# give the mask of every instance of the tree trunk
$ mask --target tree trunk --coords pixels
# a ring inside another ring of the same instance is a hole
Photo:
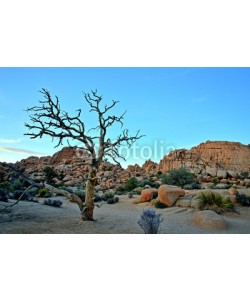
[[[81,212],[83,221],[94,221],[93,212],[94,214],[94,191],[96,179],[96,176],[97,172],[95,168],[91,168],[90,172],[89,170],[88,178],[86,186],[86,190],[85,201],[84,206]]]

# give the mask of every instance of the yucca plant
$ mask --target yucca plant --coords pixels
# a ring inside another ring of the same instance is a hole
[[[225,213],[227,212],[231,212],[235,210],[234,205],[230,200],[225,200],[223,196],[221,194],[213,192],[201,192],[197,197],[197,198],[199,201],[199,206],[200,210],[211,210],[219,214]]]

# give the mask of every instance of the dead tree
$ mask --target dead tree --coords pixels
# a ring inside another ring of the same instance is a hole
[[[83,111],[79,108],[75,116],[70,116],[68,112],[61,110],[60,102],[56,95],[54,101],[49,91],[42,88],[41,92],[45,99],[39,101],[39,106],[35,106],[27,109],[32,124],[24,123],[29,131],[26,135],[32,139],[41,138],[44,136],[50,136],[52,140],[56,139],[57,141],[55,148],[63,144],[63,140],[72,140],[80,142],[81,147],[85,149],[90,154],[91,158],[89,165],[89,170],[86,188],[86,193],[85,202],[79,203],[79,198],[75,199],[80,209],[83,221],[93,221],[94,205],[94,189],[97,179],[97,173],[104,159],[109,158],[118,163],[117,159],[121,158],[125,160],[123,156],[119,153],[119,147],[123,145],[130,147],[134,142],[142,137],[139,130],[134,136],[129,135],[129,131],[123,128],[123,121],[125,113],[118,117],[114,115],[107,115],[110,111],[119,102],[113,100],[111,104],[101,107],[103,97],[98,95],[96,90],[89,93],[84,93],[84,99],[90,107],[89,111],[97,114],[97,126],[86,131],[84,122],[81,117]],[[109,128],[118,123],[121,127],[121,132],[114,142],[108,136]],[[91,135],[90,132],[97,133]]]

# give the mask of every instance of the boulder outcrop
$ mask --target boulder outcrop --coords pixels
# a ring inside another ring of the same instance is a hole
[[[163,157],[159,164],[148,159],[141,167],[137,164],[128,166],[125,170],[119,165],[115,165],[108,162],[103,163],[98,174],[99,180],[97,188],[103,189],[108,188],[112,188],[127,181],[130,177],[137,177],[140,181],[150,176],[153,181],[159,180],[156,175],[160,173],[165,173],[169,171],[183,167],[190,170],[197,178],[197,182],[210,183],[216,177],[220,180],[216,183],[249,185],[248,179],[240,176],[240,172],[250,172],[250,145],[244,145],[240,143],[234,142],[207,141],[189,150],[183,149],[176,150]],[[88,163],[90,160],[90,156],[84,149],[75,147],[66,147],[61,150],[52,156],[40,157],[30,157],[15,164],[19,169],[29,175],[31,175],[38,180],[44,180],[44,170],[47,166],[52,168],[63,177],[61,180],[67,185],[79,185],[86,180],[89,168]],[[60,184],[59,180],[55,179],[56,184]]]
[[[163,185],[159,187],[158,192],[158,197],[159,201],[163,203],[169,207],[173,206],[180,197],[185,196],[185,191],[182,189],[176,186],[167,185]]]
[[[158,170],[165,173],[173,169],[177,169],[183,167],[190,169],[199,174],[206,173],[206,171],[212,176],[216,176],[217,168],[220,170],[219,175],[222,179],[226,177],[225,170],[228,170],[229,175],[233,177],[237,176],[237,171],[240,172],[245,171],[250,172],[250,145],[244,145],[237,142],[232,142],[208,141],[188,150],[183,149],[174,151],[165,156],[160,162]]]

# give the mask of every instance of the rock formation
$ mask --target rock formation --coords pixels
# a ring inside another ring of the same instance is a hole
[[[239,180],[239,173],[243,171],[250,172],[250,145],[245,145],[235,142],[216,142],[208,141],[189,150],[181,149],[173,151],[164,157],[159,164],[150,160],[146,161],[141,168],[138,164],[128,166],[125,171],[120,165],[115,165],[108,162],[104,162],[98,174],[99,179],[98,188],[103,189],[108,188],[112,188],[127,181],[128,178],[134,177],[141,178],[151,176],[152,180],[157,181],[158,179],[155,175],[160,172],[165,173],[171,170],[184,167],[190,170],[200,181],[209,182],[216,176],[221,183],[228,184],[237,184]],[[91,158],[84,149],[73,147],[66,147],[52,156],[40,157],[30,157],[15,164],[19,169],[32,177],[36,181],[43,181],[45,177],[44,170],[47,167],[53,168],[62,178],[55,178],[55,184],[63,183],[70,186],[74,186],[81,185],[85,182],[88,171],[88,162]],[[242,179],[242,185],[250,184],[245,181],[250,179]],[[3,171],[0,167],[0,174],[3,178]]]
[[[194,173],[198,174],[202,172],[205,168],[210,168],[210,171],[215,172],[210,176],[217,176],[215,174],[218,170],[223,171],[223,170],[236,171],[240,172],[245,171],[250,172],[250,145],[244,145],[237,142],[232,142],[208,141],[205,143],[203,143],[189,150],[182,149],[174,151],[167,155],[161,160],[159,165],[158,170],[164,173],[173,169],[177,169],[183,167],[190,169]],[[224,179],[224,172],[222,176]]]

